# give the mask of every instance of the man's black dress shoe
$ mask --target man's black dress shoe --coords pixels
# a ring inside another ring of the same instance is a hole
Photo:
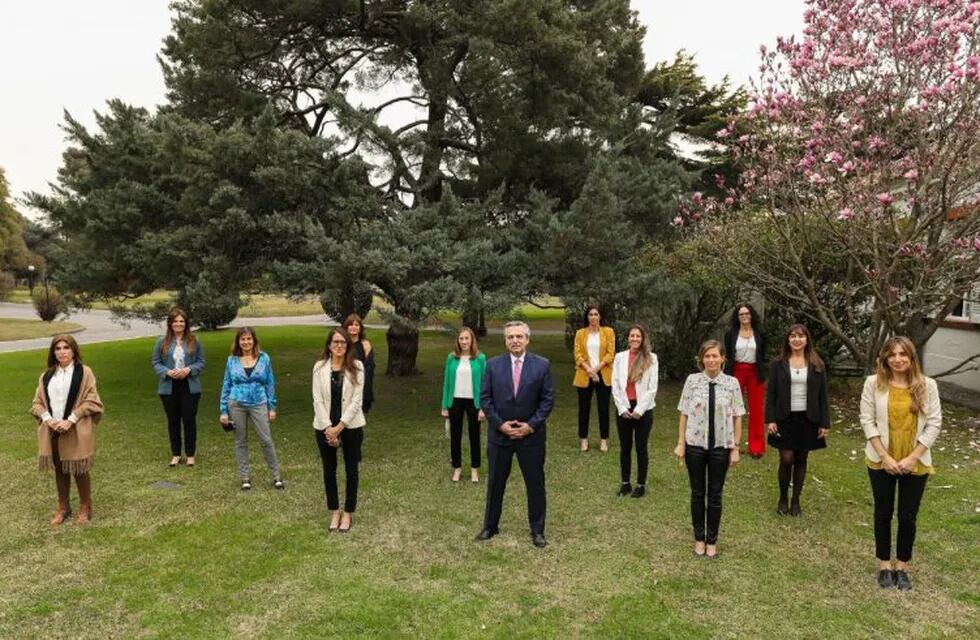
[[[881,569],[878,573],[877,582],[881,588],[891,588],[895,587],[894,574],[892,570],[886,569]]]
[[[906,571],[902,570],[896,570],[894,573],[895,586],[900,590],[908,590],[912,589],[912,584]]]
[[[547,546],[547,542],[543,534],[538,533],[536,534],[532,534],[532,542],[534,546],[539,548],[543,548]]]
[[[629,495],[632,490],[631,484],[627,482],[628,483],[622,483],[617,493],[618,496],[625,496]]]
[[[484,529],[476,535],[475,540],[478,541],[485,541],[490,539],[498,533],[489,529]]]
[[[637,485],[633,490],[631,496],[633,498],[642,498],[645,494],[645,485]]]

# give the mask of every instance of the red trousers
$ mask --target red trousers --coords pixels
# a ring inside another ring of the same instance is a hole
[[[748,412],[748,454],[760,456],[765,453],[766,443],[764,417],[765,383],[758,381],[757,372],[757,365],[735,362],[733,374],[737,379],[743,392],[747,397],[746,407]]]

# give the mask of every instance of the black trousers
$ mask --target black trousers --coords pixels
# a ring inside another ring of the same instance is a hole
[[[687,445],[685,449],[685,460],[689,476],[691,491],[691,514],[695,540],[709,544],[716,544],[721,520],[723,487],[729,466],[729,449],[722,447],[716,447],[710,450],[702,447]]]
[[[341,447],[334,447],[328,445],[323,431],[313,430],[319,450],[323,468],[323,479],[328,509],[332,511],[340,508],[337,479],[338,455],[338,448],[341,450],[344,459],[346,480],[345,491],[344,511],[350,513],[356,512],[359,479],[359,463],[361,459],[361,450],[364,436],[362,428],[344,429],[340,434]]]
[[[928,479],[928,475],[892,475],[883,470],[868,469],[874,504],[874,526],[876,557],[880,560],[886,561],[891,559],[891,523],[895,507],[896,487],[898,496],[898,527],[896,545],[897,559],[902,562],[911,561],[916,529],[917,515]]]
[[[182,442],[181,423],[183,423],[183,451],[189,457],[195,456],[197,430],[196,419],[200,397],[200,393],[190,393],[188,380],[172,380],[172,393],[168,395],[160,395],[167,419],[169,440],[172,456],[180,456],[182,452]]]
[[[637,463],[637,483],[642,485],[646,484],[649,463],[648,442],[652,428],[653,410],[648,410],[638,420],[624,418],[618,415],[616,419],[618,435],[620,442],[620,454],[621,482],[626,483],[630,482],[633,444],[635,440]],[[630,401],[630,410],[634,409],[637,401]]]
[[[515,441],[509,446],[498,445],[490,441],[488,445],[488,457],[489,475],[487,483],[487,500],[484,523],[484,528],[494,532],[498,531],[504,495],[512,464],[512,459],[516,455],[524,480],[527,497],[529,527],[532,534],[544,534],[546,509],[546,500],[544,466],[545,458],[545,444],[528,446],[523,441]]]
[[[591,413],[591,399],[594,391],[597,398],[600,437],[608,440],[610,432],[609,408],[610,402],[611,388],[603,383],[600,378],[599,383],[590,379],[588,387],[578,387],[578,432],[579,438],[584,439],[588,437],[590,411]]]
[[[467,420],[470,451],[470,466],[475,469],[480,467],[481,459],[480,424],[478,418],[479,411],[476,407],[473,399],[463,398],[454,398],[452,406],[448,410],[450,425],[450,442],[451,464],[454,469],[461,467],[462,451],[462,434],[464,414]]]

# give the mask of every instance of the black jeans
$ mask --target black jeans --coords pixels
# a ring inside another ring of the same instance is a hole
[[[632,451],[635,439],[637,463],[637,483],[642,485],[646,484],[649,463],[648,442],[652,427],[653,413],[652,409],[645,412],[640,419],[628,419],[618,415],[616,419],[620,446],[621,482],[626,483],[630,482],[631,471]],[[636,401],[630,401],[630,410],[636,407]]]
[[[361,449],[364,436],[362,428],[344,429],[340,434],[341,447],[332,447],[327,442],[323,431],[313,430],[320,454],[323,468],[323,479],[328,509],[332,511],[337,510],[340,506],[336,473],[338,464],[337,448],[341,449],[344,460],[346,482],[345,491],[344,512],[352,513],[356,511],[359,479],[358,467],[361,457]]]
[[[451,462],[453,468],[460,468],[462,455],[462,432],[464,414],[467,419],[470,451],[470,466],[476,470],[480,467],[481,459],[480,424],[478,418],[479,411],[475,406],[473,399],[463,398],[454,398],[452,405],[449,409]]]
[[[594,391],[597,398],[600,437],[608,440],[610,431],[609,409],[611,388],[603,383],[600,377],[600,382],[589,381],[589,386],[582,388],[578,388],[578,434],[580,439],[588,438],[590,411],[591,413],[591,398]]]
[[[874,528],[876,551],[876,557],[880,560],[887,561],[891,559],[891,523],[895,507],[895,495],[897,487],[898,501],[898,527],[896,544],[897,558],[901,563],[911,561],[916,529],[916,519],[928,478],[928,475],[892,475],[883,470],[868,469],[870,482],[874,501]]]
[[[687,445],[685,449],[685,460],[689,476],[691,491],[691,514],[695,541],[716,544],[721,520],[723,487],[729,466],[730,454],[729,448],[717,447],[710,450],[702,447]]]
[[[196,455],[196,440],[197,430],[196,419],[200,397],[200,393],[190,393],[188,380],[172,380],[172,394],[160,396],[167,418],[169,439],[172,456],[180,456],[182,452],[182,442],[181,423],[183,423],[183,450],[189,458]]]

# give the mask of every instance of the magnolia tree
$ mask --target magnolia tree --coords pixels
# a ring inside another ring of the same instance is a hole
[[[772,303],[791,307],[835,337],[859,364],[869,369],[886,336],[893,333],[905,334],[921,347],[980,276],[980,55],[977,32],[980,25],[980,3],[957,0],[808,0],[802,37],[778,38],[775,51],[762,47],[760,75],[750,109],[734,118],[717,136],[745,170],[735,185],[718,178],[723,196],[711,199],[696,193],[674,222],[717,237],[718,261]],[[979,354],[959,365],[960,371],[979,358]]]

